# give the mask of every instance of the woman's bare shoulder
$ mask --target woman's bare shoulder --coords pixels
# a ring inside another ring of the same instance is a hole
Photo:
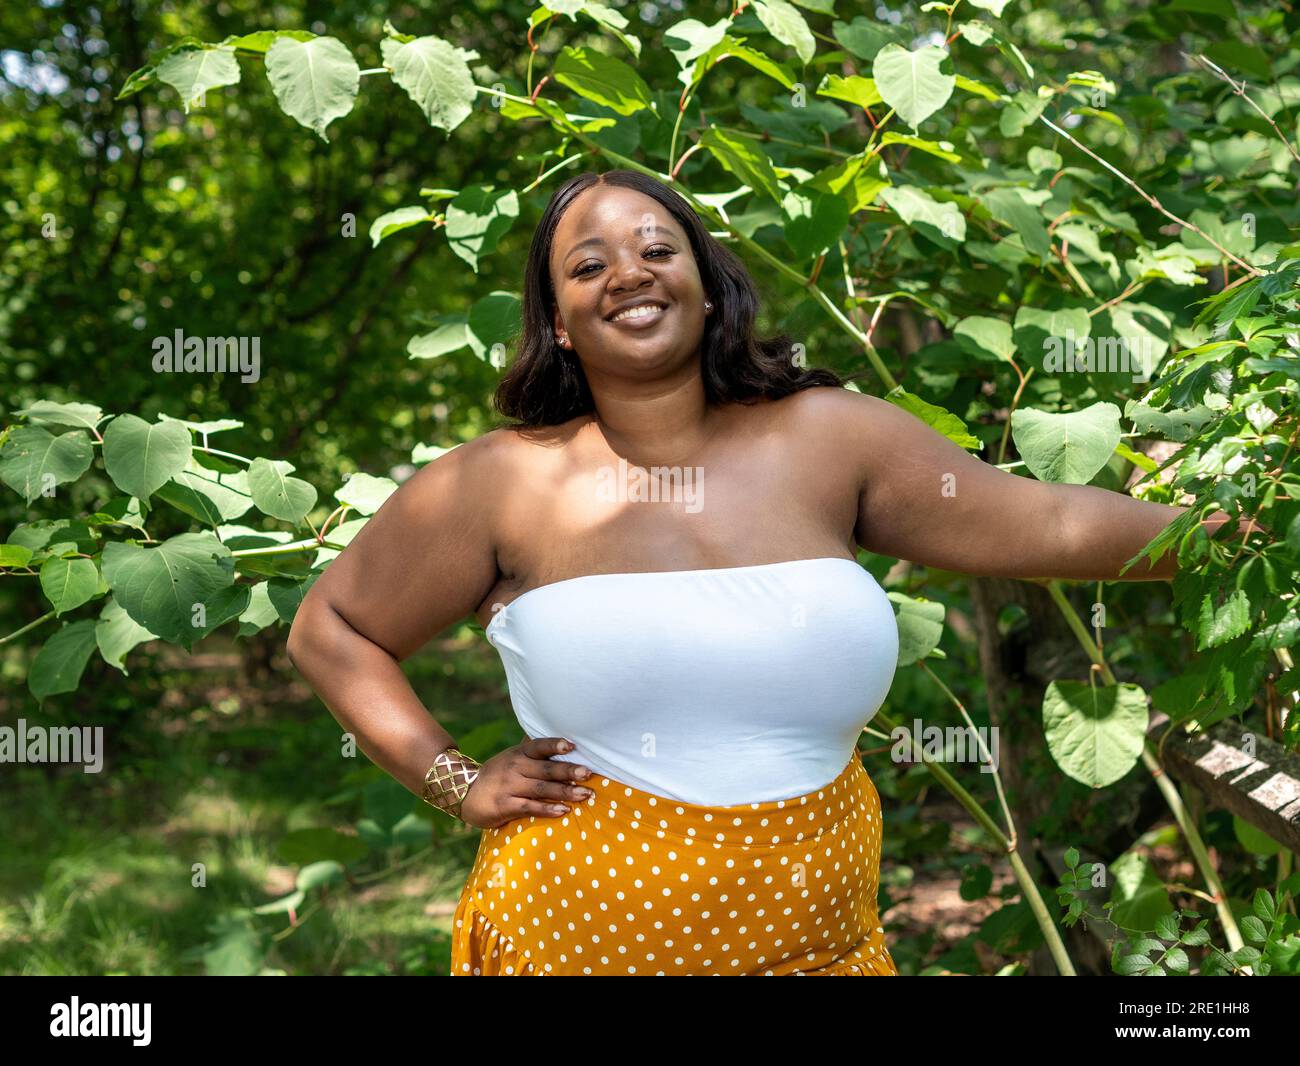
[[[881,398],[844,387],[826,386],[814,386],[800,390],[774,402],[774,414],[786,421],[790,429],[801,434],[811,434],[823,439],[843,437],[861,441],[863,433],[880,424],[881,418],[889,418],[894,406]]]

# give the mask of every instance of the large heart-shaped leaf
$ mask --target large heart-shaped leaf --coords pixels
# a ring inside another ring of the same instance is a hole
[[[1047,688],[1042,705],[1044,729],[1049,749],[1058,766],[1070,777],[1094,788],[1102,788],[1117,781],[1130,771],[1141,755],[1148,721],[1147,696],[1140,686],[1128,683],[1112,686],[1093,685],[1074,681],[1052,681]]]
[[[800,259],[807,259],[820,254],[834,245],[848,224],[850,206],[844,197],[814,189],[799,188],[783,197],[782,208],[786,220],[785,239]]]
[[[881,187],[879,196],[905,223],[942,247],[951,248],[966,238],[966,219],[955,203],[937,201],[925,191],[915,186],[890,186]]]
[[[51,424],[93,430],[103,418],[102,409],[94,405],[82,403],[59,403],[41,400],[33,403],[15,413],[25,416],[32,424]]]
[[[424,113],[429,123],[450,133],[471,114],[477,90],[466,59],[476,58],[477,53],[465,51],[435,36],[423,36],[394,47],[386,39],[384,51],[385,64],[393,71],[393,81],[403,88]]]
[[[204,95],[209,89],[236,84],[240,79],[240,70],[233,47],[218,46],[213,48],[191,49],[174,53],[168,56],[157,66],[156,75],[160,80],[174,88],[181,96],[186,114],[196,101],[202,106]]]
[[[621,115],[627,116],[653,106],[653,98],[649,87],[634,68],[623,62],[588,48],[565,47],[556,58],[553,69],[555,80],[581,96],[603,105]]]
[[[939,602],[913,598],[897,592],[890,592],[886,595],[894,605],[899,636],[898,667],[909,665],[923,659],[936,649],[942,636],[945,607]]]
[[[284,461],[272,461],[258,457],[250,465],[248,472],[248,482],[254,504],[267,515],[296,525],[300,523],[316,504],[317,491],[309,482],[288,476],[294,469],[293,465]]]
[[[201,622],[195,608],[209,600],[217,592],[233,583],[234,571],[230,550],[210,532],[180,534],[154,547],[144,548],[133,542],[107,544],[103,553],[103,572],[116,600],[133,620],[161,638],[189,647],[200,634]]]
[[[913,52],[896,44],[886,44],[875,56],[872,68],[873,81],[884,102],[895,111],[904,122],[915,128],[946,104],[955,86],[955,76],[952,72],[950,56],[944,49],[929,44]]]
[[[125,414],[112,419],[104,433],[103,454],[105,466],[111,480],[127,495],[144,500],[188,466],[192,453],[192,440],[190,432],[182,423],[174,421],[151,424],[133,415]]]
[[[1013,413],[1011,428],[1013,439],[1027,467],[1039,480],[1080,485],[1088,483],[1106,463],[1121,440],[1120,411],[1113,403],[1099,402],[1079,412],[1050,413],[1022,407]]]
[[[1010,324],[1004,320],[982,316],[970,316],[960,321],[954,329],[954,337],[965,351],[979,359],[1010,360],[1016,351]]]
[[[816,42],[806,21],[796,8],[786,0],[755,0],[754,12],[767,31],[780,42],[794,49],[803,64],[810,63],[815,53]]]
[[[253,504],[246,472],[242,470],[227,474],[208,469],[192,460],[188,469],[179,473],[169,482],[157,490],[158,497],[202,522],[215,527],[244,515]]]
[[[911,393],[898,386],[885,395],[885,399],[920,419],[936,431],[942,434],[963,448],[974,450],[980,447],[980,441],[970,433],[965,424],[958,416]]]
[[[334,37],[319,37],[306,41],[281,36],[269,47],[265,59],[267,75],[281,109],[301,124],[316,131],[323,140],[329,141],[326,130],[331,121],[348,114],[352,110],[359,86],[360,68],[345,45]]]
[[[56,437],[40,426],[23,426],[11,431],[0,453],[0,480],[24,497],[25,502],[30,503],[50,487],[74,481],[89,468],[94,456],[93,447],[84,432],[73,430]]]
[[[93,560],[81,557],[47,559],[41,566],[39,579],[43,593],[54,607],[56,614],[61,614],[87,602],[95,596],[100,586],[100,574]]]
[[[125,655],[141,643],[156,639],[156,635],[134,621],[114,598],[109,597],[95,626],[95,639],[103,659],[124,674],[128,673],[124,665]]]
[[[28,676],[28,688],[39,702],[49,695],[74,691],[77,687],[86,665],[96,646],[95,621],[90,618],[66,624],[43,645],[33,660]]]
[[[447,207],[445,215],[445,231],[448,242],[454,253],[470,265],[477,272],[479,258],[493,251],[502,235],[510,229],[519,214],[518,196],[513,189],[497,189],[490,185],[473,185],[463,188]]]
[[[349,505],[361,515],[373,515],[397,488],[395,481],[385,477],[377,477],[364,473],[356,473],[351,476],[335,494],[336,498],[341,502]]]
[[[779,204],[782,196],[777,176],[768,157],[761,144],[757,139],[731,131],[725,131],[712,126],[704,130],[699,141],[723,166],[752,190],[766,194]]]

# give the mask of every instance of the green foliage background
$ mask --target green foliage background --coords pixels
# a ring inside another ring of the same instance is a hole
[[[1293,706],[1298,525],[1295,479],[1300,21],[1284,8],[1209,0],[1148,4],[984,0],[852,10],[845,0],[722,6],[479,3],[465,5],[60,3],[6,11],[0,125],[1,478],[0,638],[58,613],[0,646],[3,720],[111,725],[103,809],[148,874],[111,868],[91,845],[93,822],[63,812],[78,775],[6,766],[21,808],[41,812],[11,839],[0,960],[26,971],[440,972],[445,946],[408,913],[400,934],[366,907],[366,886],[434,870],[444,902],[454,899],[474,836],[438,822],[374,767],[339,771],[334,724],[286,670],[283,629],[313,576],[413,467],[495,424],[487,401],[510,343],[530,230],[558,180],[581,169],[674,168],[684,191],[750,265],[766,298],[766,327],[796,336],[809,358],[900,404],[966,447],[1025,476],[1093,484],[1195,508],[1151,549],[1178,551],[1185,572],[1171,585],[1107,588],[1106,655],[1139,700],[1202,728],[1229,716],[1295,750],[1300,715],[1279,729],[1278,704]],[[1021,832],[1047,844],[1080,844],[1126,871],[1110,897],[1146,946],[1111,954],[1118,971],[1181,967],[1184,943],[1200,973],[1225,965],[1195,932],[1166,925],[1189,898],[1165,888],[1148,861],[1154,820],[1137,756],[1070,766],[1060,738],[1088,723],[1093,689],[1066,668],[1043,704],[1047,733],[1018,786],[1048,799]],[[969,935],[898,925],[896,956],[908,971],[1030,966],[1042,939],[1016,886],[992,888],[996,858],[977,829],[958,841],[927,799],[924,769],[880,763],[888,820],[884,907],[905,906],[913,880],[960,871],[963,899],[986,905]],[[884,710],[896,718],[957,719],[931,671],[985,724],[988,714],[965,579],[864,556],[919,637]],[[518,739],[496,660],[465,624],[409,664],[421,696],[466,749],[486,754]],[[1200,829],[1220,850],[1233,906],[1264,929],[1233,961],[1286,971],[1296,965],[1295,916],[1257,895],[1289,884],[1290,861],[1212,811]],[[154,372],[153,337],[259,337],[261,377]],[[1063,335],[1140,341],[1161,357],[1152,383],[1105,371],[1053,373],[1041,364],[1045,341]],[[332,53],[334,116],[311,116],[287,91],[315,37],[336,38],[357,63]],[[1218,511],[1265,526],[1241,551],[1207,541],[1192,520]],[[187,568],[191,585],[171,605],[134,593],[165,560]],[[178,806],[187,811],[188,851],[132,835]],[[133,931],[148,895],[113,889],[135,877],[174,904],[152,933]],[[998,639],[1034,652],[1024,619],[1006,617]],[[187,893],[192,860],[220,872],[208,893]],[[33,917],[74,895],[94,900],[49,923]],[[215,798],[230,820],[221,830],[193,812]],[[1131,749],[1143,716],[1105,727]],[[199,101],[190,79],[230,72]],[[496,217],[482,249],[462,237]],[[932,627],[927,603],[944,605],[949,627]],[[407,75],[428,51],[433,81]],[[1094,804],[1086,784],[1106,783],[1110,804]],[[992,810],[987,780],[967,783]]]

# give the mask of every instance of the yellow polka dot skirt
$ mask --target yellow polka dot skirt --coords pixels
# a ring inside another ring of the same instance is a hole
[[[879,795],[856,753],[836,780],[821,789],[790,799],[735,806],[694,805],[662,797],[598,775],[581,783],[595,795],[556,818],[525,816],[483,832],[477,856],[453,920],[452,975],[898,975],[886,945],[877,910],[882,825]]]

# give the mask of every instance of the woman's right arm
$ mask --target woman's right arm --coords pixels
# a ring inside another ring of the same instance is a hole
[[[511,441],[500,429],[447,452],[418,471],[393,494],[314,583],[298,609],[286,646],[291,661],[369,758],[415,794],[421,794],[425,775],[437,754],[454,744],[454,738],[433,719],[416,695],[398,664],[438,634],[474,611],[497,582],[495,520],[502,492],[508,491]],[[553,781],[568,780],[572,764],[548,761],[563,748],[549,741],[531,740],[525,746],[550,744],[550,750],[530,755],[539,775]],[[522,799],[504,814],[556,814],[554,807],[540,799]],[[535,790],[559,800],[566,788],[558,783]]]

